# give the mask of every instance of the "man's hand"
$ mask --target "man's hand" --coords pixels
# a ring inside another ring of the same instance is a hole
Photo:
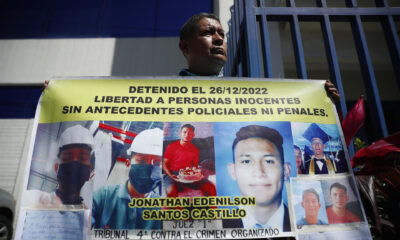
[[[164,157],[163,166],[162,164],[162,169],[163,169],[165,174],[169,176],[170,178],[177,182],[179,182],[179,181],[178,177],[173,174],[172,173],[170,169],[169,168],[169,159],[165,158]]]
[[[42,206],[51,208],[55,208],[62,207],[63,205],[62,200],[56,195],[42,194],[39,199],[39,206]]]
[[[175,175],[172,175],[171,178],[175,181],[179,182],[179,178]]]
[[[334,100],[335,103],[339,103],[340,99],[340,95],[334,84],[329,81],[331,80],[327,80],[325,83],[325,89],[330,97]]]
[[[43,83],[42,91],[44,91],[48,85],[49,84],[49,80],[45,80],[44,85]]]

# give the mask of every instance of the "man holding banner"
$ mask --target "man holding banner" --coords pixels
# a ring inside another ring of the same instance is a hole
[[[290,226],[288,210],[282,200],[282,193],[283,183],[287,176],[283,172],[284,158],[282,146],[283,140],[281,134],[274,129],[256,125],[250,125],[240,129],[234,142],[232,148],[234,155],[232,164],[228,167],[231,177],[237,182],[242,196],[256,197],[256,205],[246,207],[247,217],[235,221],[228,219],[224,219],[224,227],[265,228],[276,228],[282,231],[290,231]],[[153,189],[152,176],[156,169],[155,164],[161,162],[163,133],[160,129],[152,129],[143,131],[137,135],[128,151],[131,165],[129,172],[129,178],[126,182],[113,186],[105,186],[93,194],[92,217],[92,228],[119,229],[161,229],[161,221],[143,220],[142,215],[143,208],[128,208],[132,198],[150,198],[159,196]],[[224,33],[218,19],[208,16],[203,16],[193,20],[192,29],[187,36],[181,36],[180,48],[188,61],[187,75],[208,76],[214,76],[219,74],[226,59],[226,43]],[[337,90],[328,80],[324,86],[331,96],[338,96]],[[106,111],[100,118],[105,117],[111,119],[116,119],[125,113],[118,112],[112,115]],[[112,108],[129,108],[122,103],[115,101]],[[94,107],[103,103],[82,100],[85,104],[89,102]],[[139,114],[129,116],[139,119],[146,116]],[[170,115],[174,118],[165,121],[180,121],[177,117]],[[109,106],[99,106],[99,109],[108,109]],[[75,116],[69,112],[64,116]],[[96,116],[95,112],[89,112],[91,116]],[[82,116],[87,108],[83,106]],[[111,93],[120,96],[120,92]],[[165,116],[158,115],[162,120]],[[217,81],[211,84],[218,85]],[[149,86],[152,81],[148,81]]]

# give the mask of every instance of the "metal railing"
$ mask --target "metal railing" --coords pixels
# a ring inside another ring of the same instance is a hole
[[[331,22],[346,22],[350,23],[365,87],[373,128],[374,140],[388,135],[386,124],[374,72],[362,22],[379,22],[382,26],[386,42],[388,47],[398,86],[400,89],[400,48],[399,37],[395,26],[394,17],[400,17],[400,7],[389,7],[387,0],[375,0],[376,8],[359,8],[356,0],[343,0],[346,6],[342,8],[332,8],[327,6],[327,0],[316,0],[316,7],[295,7],[295,0],[286,0],[286,7],[266,7],[264,0],[236,0],[231,9],[231,18],[228,36],[229,53],[227,63],[224,69],[224,76],[263,77],[273,77],[273,72],[271,54],[270,35],[267,24],[268,21],[279,22],[289,22],[293,45],[297,76],[300,79],[307,79],[306,65],[300,30],[299,21],[320,22],[331,82],[335,84],[341,95],[340,106],[344,117],[347,112],[342,80],[331,27]]]

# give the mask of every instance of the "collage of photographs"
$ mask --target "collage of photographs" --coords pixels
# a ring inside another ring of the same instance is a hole
[[[317,235],[310,235],[310,232],[351,231],[363,231],[366,221],[344,149],[338,127],[333,124],[324,124],[292,122],[177,122],[84,121],[44,124],[38,124],[27,188],[23,196],[22,208],[26,210],[24,233],[35,231],[29,228],[29,221],[52,214],[52,210],[77,210],[76,214],[67,218],[78,218],[82,225],[81,233],[86,234],[88,229],[168,229],[168,221],[143,219],[143,212],[152,208],[129,207],[132,198],[163,198],[224,197],[255,197],[255,204],[242,206],[219,206],[211,208],[245,209],[246,217],[217,219],[214,228],[237,229],[275,228],[282,232],[295,233],[299,239],[319,239]],[[154,207],[154,210],[165,210],[169,207]],[[87,214],[77,214],[83,209]]]

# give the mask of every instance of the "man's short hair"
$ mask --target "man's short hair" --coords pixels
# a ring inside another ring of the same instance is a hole
[[[296,149],[300,151],[301,153],[301,150],[299,146],[296,145],[292,145],[294,146],[294,149]]]
[[[302,198],[304,202],[304,199],[305,195],[309,193],[314,194],[317,198],[318,202],[320,202],[318,193],[317,192],[314,188],[311,188],[307,189],[303,191],[303,195]]]
[[[204,13],[199,13],[194,15],[188,19],[182,27],[180,33],[180,40],[187,40],[191,38],[194,34],[198,28],[198,22],[204,18],[209,18],[217,20],[220,24],[220,19],[215,15],[214,14],[206,13],[202,12]]]
[[[336,188],[343,189],[347,195],[347,188],[343,185],[337,182],[336,182],[334,183],[330,186],[330,194],[332,189],[332,188]]]
[[[276,130],[268,127],[256,125],[248,125],[248,126],[240,128],[240,130],[236,133],[236,137],[234,141],[233,142],[232,148],[233,154],[233,159],[235,162],[234,151],[234,150],[236,146],[240,141],[245,140],[251,138],[258,138],[266,140],[274,144],[278,151],[280,155],[281,161],[283,167],[284,160],[283,143],[283,139],[279,132]]]
[[[189,128],[193,130],[193,133],[195,131],[195,127],[193,125],[189,124],[185,124],[181,126],[180,130],[182,130],[184,128]]]

